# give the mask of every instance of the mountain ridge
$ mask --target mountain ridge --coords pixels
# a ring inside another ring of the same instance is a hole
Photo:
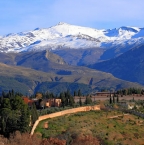
[[[123,88],[132,87],[140,88],[144,88],[144,86],[140,85],[137,83],[133,83],[119,79],[115,78],[111,74],[98,71],[86,68],[80,68],[76,70],[71,70],[67,69],[73,73],[69,75],[66,75],[55,72],[44,72],[39,70],[35,70],[33,69],[20,66],[12,66],[1,63],[0,64],[0,92],[5,91],[9,91],[7,90],[14,89],[15,91],[19,91],[25,94],[32,94],[39,91],[42,92],[51,91],[55,93],[58,93],[62,91],[67,91],[65,90],[70,89],[73,93],[74,89],[76,90],[80,89],[85,93],[89,93],[102,89],[102,88],[115,90]]]
[[[60,22],[62,23],[60,23],[54,26],[44,29],[37,28],[32,31],[23,32],[10,34],[6,35],[1,38],[0,39],[0,51],[3,52],[14,52],[33,51],[37,51],[46,50],[44,49],[54,50],[64,48],[78,49],[81,48],[85,49],[90,48],[97,48],[97,47],[109,49],[121,44],[125,45],[130,45],[130,46],[135,44],[144,43],[144,28],[132,27],[123,27],[111,29],[102,29],[100,30],[87,27],[83,27],[69,24]]]
[[[0,38],[0,62],[4,63],[10,67],[11,71],[18,70],[13,75],[5,68],[8,66],[1,65],[1,70],[2,68],[8,73],[6,74],[2,69],[1,72],[2,72],[0,76],[2,80],[1,84],[3,87],[4,77],[6,81],[5,85],[6,83],[9,87],[9,82],[11,79],[14,85],[15,82],[18,86],[22,85],[26,90],[30,89],[32,93],[38,90],[35,88],[46,88],[48,86],[58,91],[58,86],[61,88],[65,88],[72,83],[73,88],[76,82],[78,86],[86,85],[83,87],[90,91],[99,89],[100,87],[104,87],[114,90],[120,88],[133,87],[135,86],[144,87],[138,84],[129,82],[130,80],[124,77],[116,76],[127,81],[124,81],[114,77],[111,73],[115,75],[112,71],[106,71],[110,73],[106,73],[90,69],[82,66],[89,66],[93,68],[99,64],[99,70],[104,71],[107,69],[115,70],[114,68],[100,64],[108,63],[116,68],[115,66],[113,60],[117,60],[123,62],[128,60],[125,58],[130,58],[129,56],[125,57],[128,54],[134,57],[137,55],[132,53],[128,53],[136,50],[140,44],[143,45],[144,43],[144,28],[132,27],[121,27],[116,29],[99,30],[86,27],[76,26],[65,23],[58,23],[60,24],[51,27],[47,29],[43,29],[37,28],[35,30],[26,32],[22,32],[15,34],[10,34]],[[138,63],[142,63],[142,57],[141,52],[143,52],[142,49],[138,49],[138,55],[141,56],[141,61],[135,61]],[[139,77],[136,81],[144,85]],[[22,68],[21,72],[18,68]],[[122,70],[120,71],[118,71],[120,75]],[[26,71],[23,67],[27,68]],[[117,68],[120,70],[121,67]],[[140,64],[139,66],[143,68]],[[56,88],[53,86],[57,86]],[[122,58],[119,60],[117,59]],[[136,72],[136,66],[135,69]]]
[[[144,59],[143,61],[144,55],[144,45],[139,45],[139,46],[131,48],[131,49],[118,57],[114,58],[113,59],[98,63],[91,65],[89,65],[89,67],[100,71],[112,73],[114,76],[119,78],[125,80],[133,82],[137,82],[143,85],[144,85],[144,76],[143,78],[144,70]]]

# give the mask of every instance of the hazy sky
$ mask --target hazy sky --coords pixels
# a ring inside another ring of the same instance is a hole
[[[71,24],[84,26],[88,27],[92,27],[98,29],[103,29],[119,27],[124,26],[131,26],[144,27],[144,0],[0,0],[0,35],[3,35],[9,33],[17,32],[26,31],[34,29],[38,27],[43,28],[47,28],[51,26],[55,25],[59,22],[65,22]]]

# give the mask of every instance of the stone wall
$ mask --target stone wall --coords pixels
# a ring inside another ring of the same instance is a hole
[[[80,112],[94,110],[100,110],[100,105],[96,105],[94,106],[88,106],[75,108],[62,111],[50,114],[42,116],[40,116],[33,126],[33,127],[30,134],[33,135],[34,131],[39,123],[40,121],[50,118],[52,118],[65,115],[68,114],[70,114]]]

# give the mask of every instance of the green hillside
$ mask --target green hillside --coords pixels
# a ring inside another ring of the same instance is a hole
[[[67,89],[71,89],[71,91],[80,89],[84,91],[84,93],[89,93],[93,91],[98,90],[102,88],[109,89],[116,89],[134,87],[138,87],[142,88],[143,86],[133,83],[121,80],[114,77],[110,74],[90,69],[82,67],[77,67],[77,69],[71,69],[71,70],[67,68],[67,70],[71,71],[70,75],[65,74],[67,75],[61,74],[62,75],[57,74],[57,71],[51,72],[46,72],[38,71],[33,69],[15,66],[11,66],[0,63],[0,90],[4,90],[6,91],[10,89],[13,89],[17,91],[23,92],[26,94],[31,94],[38,91],[44,91],[44,92],[48,90],[52,91],[56,93],[63,91]]]

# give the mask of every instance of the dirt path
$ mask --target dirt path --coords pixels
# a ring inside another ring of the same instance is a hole
[[[131,115],[129,114],[125,114],[121,115],[118,115],[110,117],[107,118],[110,119],[121,117],[124,115],[124,116],[127,115]]]

